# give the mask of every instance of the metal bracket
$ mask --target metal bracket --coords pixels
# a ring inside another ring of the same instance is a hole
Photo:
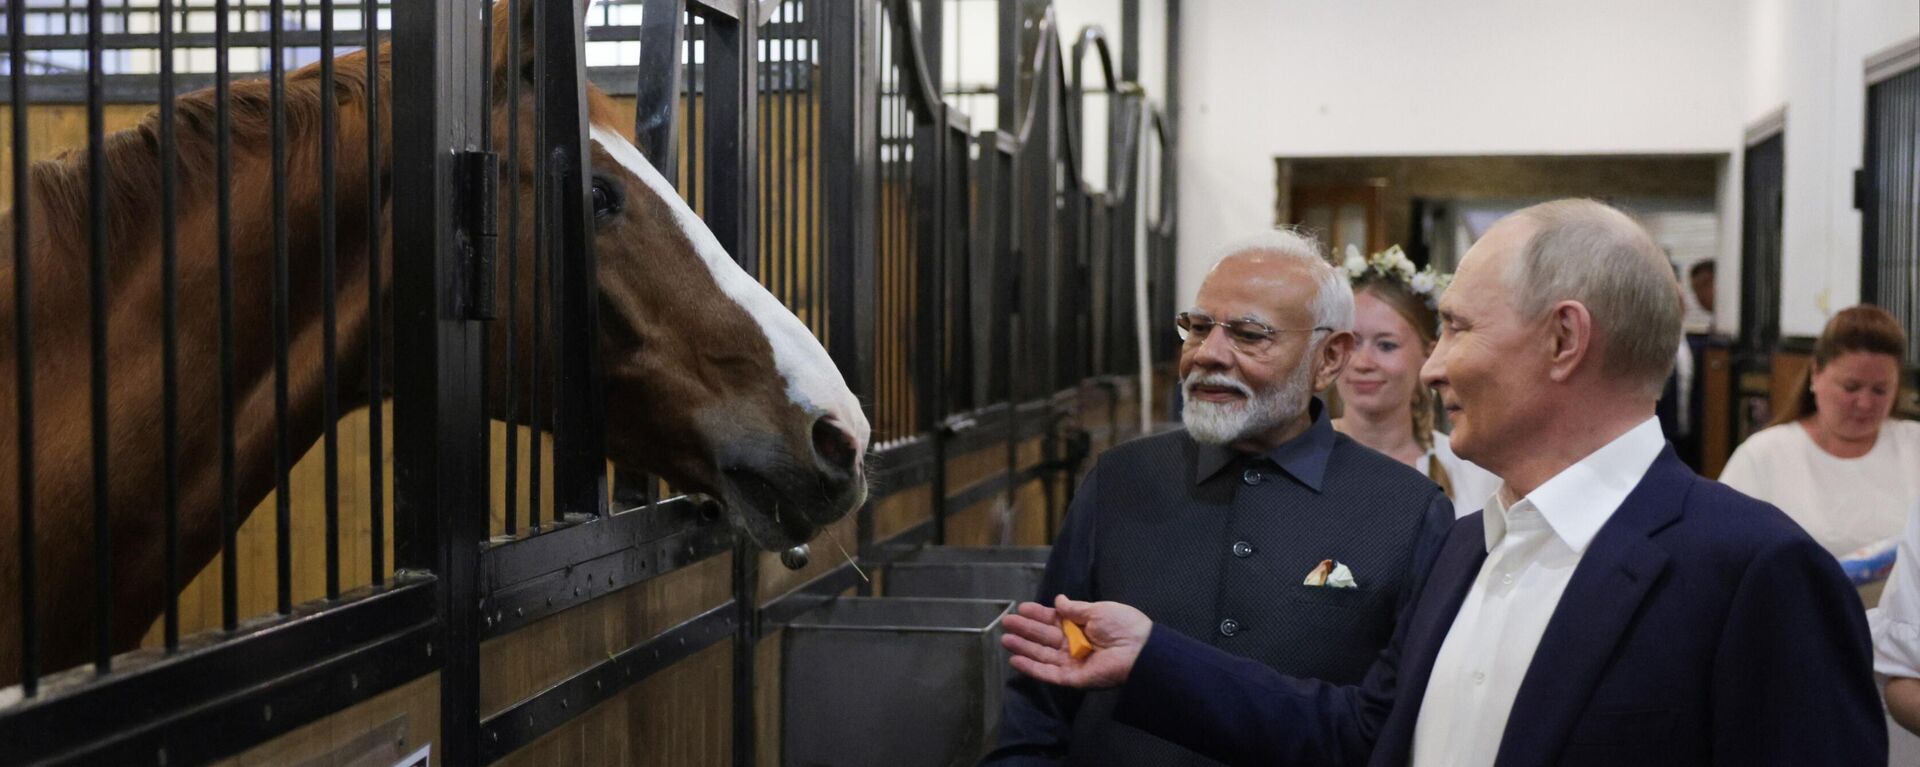
[[[458,318],[466,320],[492,320],[496,318],[496,248],[498,236],[498,191],[499,169],[498,154],[494,152],[467,150],[456,154],[455,178],[459,199],[457,208],[459,217],[455,224],[455,240],[461,251],[462,271],[454,298]]]

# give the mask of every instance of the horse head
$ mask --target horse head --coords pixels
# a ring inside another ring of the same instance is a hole
[[[613,102],[589,84],[592,245],[597,261],[600,363],[605,375],[607,454],[618,468],[656,473],[679,490],[707,493],[725,501],[733,523],[766,550],[780,550],[808,540],[866,500],[864,457],[871,432],[868,419],[827,352],[796,316],[740,266],[652,163],[615,127]],[[503,199],[502,213],[520,218],[519,253],[534,253],[535,174],[532,0],[495,4],[493,111],[496,137],[505,140],[509,119],[520,122],[519,166],[502,170],[519,178],[517,199]],[[530,305],[533,282],[529,257],[519,272],[520,306]],[[508,24],[520,24],[521,51],[511,50]],[[519,103],[510,105],[506,78],[519,78]],[[532,362],[522,349],[513,364],[527,370]]]

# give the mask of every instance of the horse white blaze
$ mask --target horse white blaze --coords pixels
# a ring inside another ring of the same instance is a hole
[[[650,161],[620,133],[596,124],[591,127],[591,138],[667,203],[683,233],[702,259],[722,292],[743,308],[756,321],[771,346],[776,367],[787,383],[787,396],[806,412],[824,412],[854,437],[858,453],[864,454],[872,432],[863,410],[825,349],[801,321],[764,287],[744,271]]]

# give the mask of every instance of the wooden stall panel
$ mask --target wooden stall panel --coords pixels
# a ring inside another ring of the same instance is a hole
[[[947,545],[961,547],[974,547],[1010,543],[1012,539],[1012,517],[1007,506],[1001,497],[997,496],[962,509],[950,510],[948,514]]]
[[[1004,441],[996,443],[963,455],[949,457],[947,463],[947,484],[949,492],[957,492],[985,480],[1003,475],[1007,468],[1008,459]]]
[[[239,755],[216,763],[217,767],[322,767],[399,764],[402,758],[424,746],[435,745],[439,727],[439,674],[430,674],[339,712],[311,723]],[[431,763],[440,764],[437,753]]]
[[[1730,349],[1723,347],[1708,347],[1704,353],[1703,411],[1700,415],[1702,426],[1702,443],[1701,472],[1709,478],[1718,478],[1732,450],[1732,436],[1733,382]]]
[[[723,554],[592,600],[481,645],[480,703],[484,718],[496,713],[661,632],[727,601],[730,597],[731,554]]]
[[[28,109],[28,135],[30,156],[35,161],[50,159],[64,152],[86,148],[88,132],[86,104],[64,104],[34,103]],[[106,104],[103,109],[104,129],[108,134],[136,126],[157,107],[144,104]],[[0,210],[11,210],[13,190],[10,182],[14,160],[10,140],[4,151],[0,151],[0,179],[8,179],[9,183],[0,183]],[[11,109],[0,110],[0,135],[11,136],[12,126]]]
[[[874,525],[873,532],[875,540],[885,540],[918,524],[932,519],[934,506],[931,483],[894,492],[874,504]]]
[[[339,524],[340,584],[343,592],[372,583],[372,499],[369,466],[369,409],[362,408],[349,413],[338,422],[339,454]],[[323,445],[317,442],[295,465],[289,475],[292,497],[292,598],[295,604],[325,597],[325,538]],[[245,519],[236,534],[238,577],[238,614],[243,618],[271,612],[276,608],[276,532],[275,495],[270,493]],[[181,636],[222,626],[222,555],[216,555],[179,594]],[[392,407],[383,410],[384,434],[382,462],[390,468],[383,472],[383,574],[391,575],[393,563]],[[143,638],[142,647],[153,648],[163,644],[162,621],[156,620]]]
[[[723,641],[631,687],[495,764],[516,767],[623,765],[669,765],[691,767],[720,767],[731,763],[731,645]]]

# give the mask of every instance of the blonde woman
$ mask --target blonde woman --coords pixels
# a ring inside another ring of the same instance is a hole
[[[1428,474],[1449,495],[1459,516],[1480,510],[1500,485],[1499,478],[1452,453],[1446,434],[1435,430],[1432,392],[1420,382],[1420,371],[1436,342],[1437,318],[1434,306],[1449,277],[1428,270],[1416,272],[1410,260],[1396,247],[1368,259],[1350,247],[1344,266],[1352,282],[1355,299],[1355,347],[1347,368],[1336,384],[1344,412],[1332,425],[1356,441]]]

